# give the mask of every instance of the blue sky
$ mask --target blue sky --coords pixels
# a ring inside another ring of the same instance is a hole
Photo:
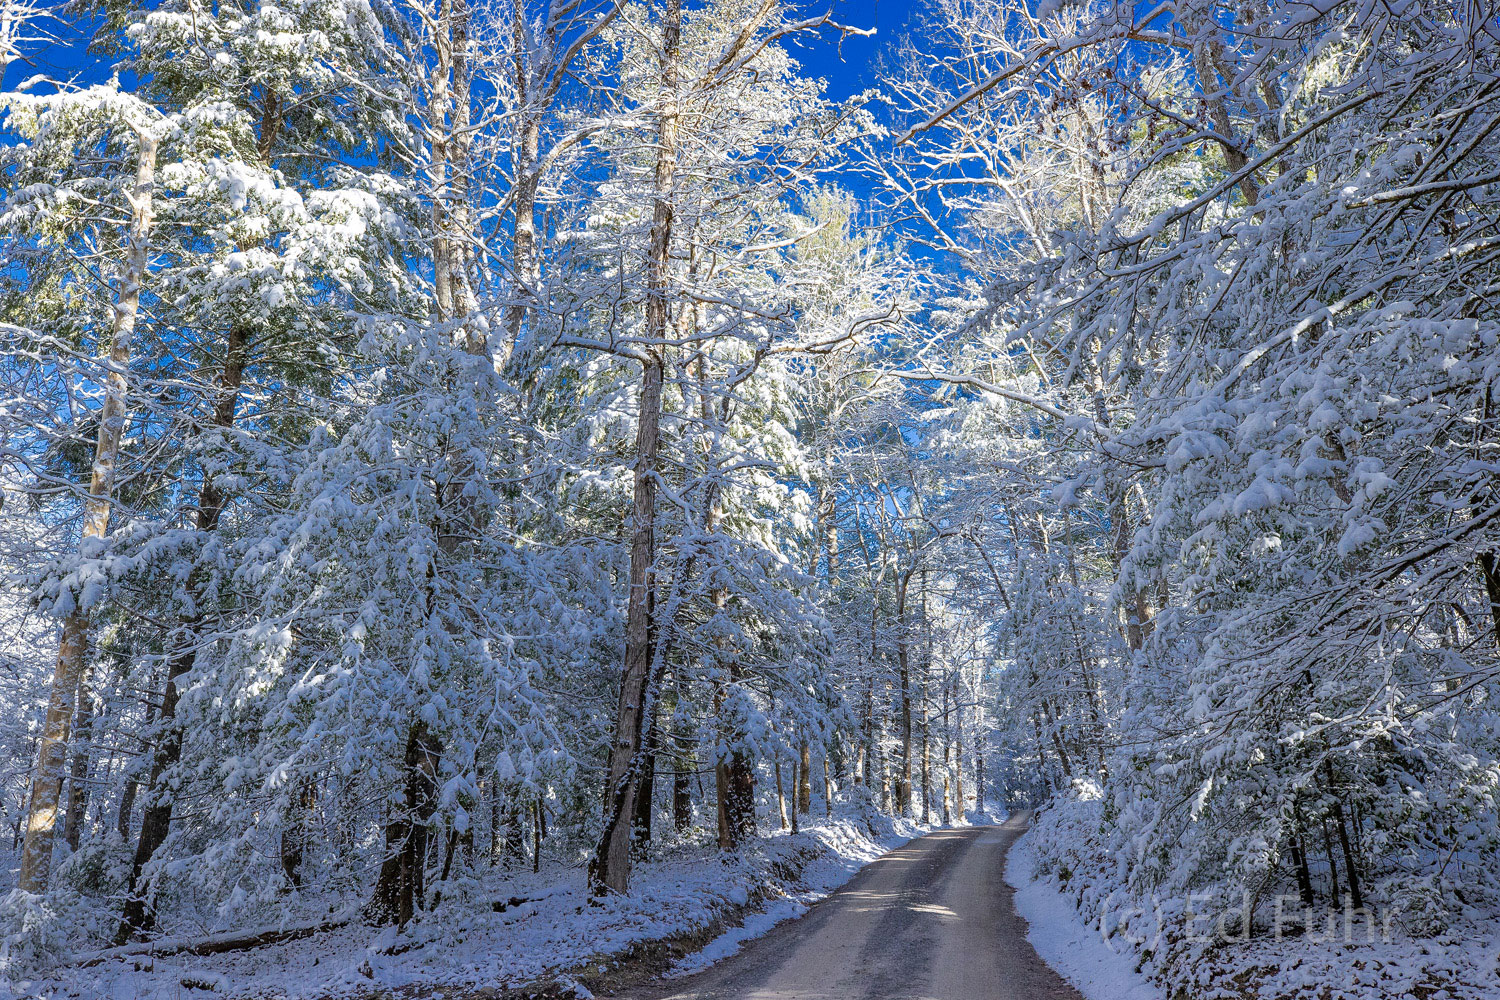
[[[830,97],[839,100],[874,84],[878,55],[901,34],[921,0],[833,0],[835,19],[854,27],[877,29],[874,38],[850,36],[839,47],[835,33],[821,32],[817,40],[807,39],[794,45],[796,55],[809,72],[828,80]],[[83,50],[90,30],[86,23],[65,23],[55,28],[58,43],[33,56],[36,65],[15,64],[9,68],[5,83],[10,84],[39,72],[66,78],[86,67],[84,83],[107,74],[107,69]],[[810,13],[820,13],[827,8],[824,0],[802,0]]]
[[[903,33],[921,0],[840,0],[833,6],[836,19],[851,26],[866,29],[873,27],[878,31],[874,38],[847,37],[840,48],[836,43],[836,34],[824,33],[820,41],[797,46],[794,50],[808,72],[828,80],[830,97],[840,99],[873,85],[879,55]]]

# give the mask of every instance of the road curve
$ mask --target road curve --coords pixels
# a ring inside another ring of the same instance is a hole
[[[879,858],[800,919],[784,923],[725,961],[691,977],[652,983],[620,995],[631,1000],[1082,1000],[1081,996],[1043,962],[1026,939],[1027,923],[1013,910],[1012,891],[1003,878],[1006,852],[1027,825],[1023,814],[998,827],[978,827],[938,831]]]

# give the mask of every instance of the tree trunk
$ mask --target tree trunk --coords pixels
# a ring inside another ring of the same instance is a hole
[[[800,786],[803,775],[800,758],[794,757],[792,763],[792,784],[794,791],[790,820],[791,832],[795,834],[799,833],[799,824],[798,819],[799,813],[796,800],[796,791]]]
[[[679,748],[673,776],[672,801],[673,821],[675,831],[679,834],[685,833],[691,826],[693,815],[690,779],[694,764],[693,758],[683,753]]]
[[[451,196],[449,185],[449,118],[452,100],[451,91],[452,57],[451,18],[444,17],[431,36],[435,60],[428,97],[427,124],[432,135],[428,168],[431,208],[433,283],[437,319],[442,323],[451,320],[455,313],[451,267],[452,260],[449,250],[447,209]]]
[[[684,833],[692,826],[692,799],[689,773],[683,769],[674,773],[673,782],[673,818],[674,830],[680,834]]]
[[[731,744],[727,760],[720,762],[716,769],[720,794],[720,845],[733,850],[756,834],[755,784],[754,767],[739,738],[742,734],[735,732],[730,734]],[[731,686],[738,684],[743,675],[743,669],[737,661],[730,661],[729,678]],[[724,596],[720,592],[715,601],[722,601]]]
[[[108,526],[119,446],[126,419],[128,375],[141,291],[147,268],[147,245],[152,224],[157,141],[140,132],[136,173],[129,199],[131,211],[126,256],[113,309],[109,365],[88,494],[83,507],[84,519],[79,552],[85,559],[99,556]],[[30,803],[17,888],[39,894],[48,884],[59,801],[77,692],[86,661],[89,643],[88,609],[76,607],[64,618],[47,713],[31,787]]]
[[[448,231],[445,247],[448,257],[448,277],[451,290],[453,317],[463,322],[463,345],[468,352],[478,357],[487,354],[487,339],[482,326],[471,321],[478,307],[472,279],[475,227],[471,205],[470,181],[472,136],[472,75],[469,64],[470,37],[468,0],[445,0],[448,26],[447,48],[452,70],[451,124],[443,141],[449,174],[447,186],[447,206]]]
[[[976,811],[981,814],[987,814],[985,799],[986,792],[985,785],[985,763],[984,746],[982,736],[976,748]]]
[[[138,794],[140,782],[137,778],[132,777],[126,783],[122,791],[117,814],[117,830],[123,843],[129,840],[131,831],[131,821],[133,813],[134,804]],[[146,723],[149,727],[151,720],[149,716]]]
[[[1333,818],[1345,864],[1346,881],[1349,887],[1351,903],[1354,909],[1362,909],[1364,905],[1361,886],[1349,837],[1342,803],[1335,799],[1333,806]]]
[[[1500,647],[1500,567],[1493,552],[1483,552],[1477,558],[1494,629],[1493,639]]]
[[[92,732],[95,724],[92,706],[92,694],[89,683],[89,671],[85,671],[80,679],[76,714],[74,750],[70,769],[68,802],[64,828],[64,838],[71,851],[78,850],[85,824],[89,797],[88,773],[89,769]]]
[[[652,659],[651,624],[653,588],[650,577],[655,557],[655,480],[664,365],[654,352],[645,363],[638,421],[632,541],[623,674],[608,766],[606,789],[606,821],[591,870],[591,882],[596,892],[627,892],[629,876],[629,848],[644,755],[642,726],[648,711],[647,701]],[[659,203],[658,216],[663,216],[664,206]],[[671,224],[668,208],[665,223]]]
[[[512,264],[514,291],[504,317],[508,341],[504,348],[508,359],[516,357],[519,348],[523,322],[532,311],[536,287],[540,280],[540,260],[537,250],[536,196],[540,179],[539,150],[542,110],[537,104],[539,95],[532,92],[531,54],[535,51],[527,32],[528,17],[523,0],[514,0],[512,31],[513,80],[518,106],[523,109],[517,127],[515,151],[516,175],[513,202]]]
[[[1335,860],[1331,837],[1329,831],[1326,817],[1320,819],[1326,855],[1329,867],[1331,896],[1333,900],[1337,901],[1341,895],[1337,864]]]
[[[909,574],[900,579],[897,588],[897,652],[899,676],[900,713],[902,748],[901,768],[896,791],[896,808],[902,816],[910,815],[913,778],[913,737],[910,687],[909,644],[906,628],[906,608]]]
[[[830,490],[826,508],[828,516],[827,539],[827,569],[830,590],[836,592],[840,582],[839,571],[838,499],[836,493]]]
[[[1034,729],[1037,752],[1037,762],[1040,785],[1043,791],[1050,791],[1052,784],[1047,772],[1045,742],[1040,721],[1034,713],[1031,717]]]
[[[796,811],[803,813],[810,813],[812,796],[811,773],[811,748],[808,740],[804,738],[801,742],[799,750],[799,779],[797,783],[797,796]]]
[[[1047,719],[1050,735],[1059,758],[1061,768],[1064,777],[1071,780],[1073,771],[1069,757],[1061,738],[1060,729],[1059,715],[1053,711],[1049,702],[1044,696],[1041,700],[1044,718]]]
[[[303,883],[302,869],[310,831],[311,815],[317,801],[316,783],[310,776],[302,780],[295,806],[287,820],[280,837],[280,859],[284,874],[292,888],[300,889]]]
[[[952,815],[950,809],[950,787],[951,769],[950,756],[951,750],[950,729],[950,686],[946,681],[943,685],[942,712],[943,725],[942,740],[942,780],[943,795],[941,807],[943,826],[951,824]]]
[[[442,888],[449,878],[459,841],[459,834],[456,828],[450,828],[447,836],[443,862],[438,877],[438,884],[435,890],[432,902],[432,908],[436,909],[440,904],[442,899]]]
[[[657,702],[653,700],[639,767],[638,785],[632,822],[633,826],[632,836],[638,856],[643,856],[651,842],[657,753],[659,748],[656,712]]]
[[[196,644],[204,619],[200,599],[192,615],[180,622],[184,643],[171,657],[159,712],[160,741],[152,763],[148,785],[149,800],[144,811],[140,833],[132,863],[130,887],[116,941],[123,944],[135,931],[149,931],[154,923],[154,913],[146,907],[145,888],[140,883],[141,872],[168,837],[172,804],[171,793],[163,787],[164,776],[181,758],[183,731],[176,723],[176,709],[180,695],[176,681],[191,669],[197,654]],[[224,364],[212,425],[223,430],[232,426],[244,372],[249,336],[245,327],[237,323],[230,327]],[[200,535],[215,531],[228,499],[207,474],[200,488],[195,528]],[[190,578],[189,589],[198,591],[199,581]]]
[[[652,656],[651,631],[652,566],[655,558],[655,512],[657,458],[664,372],[663,345],[668,333],[670,263],[673,215],[672,189],[675,171],[678,123],[677,80],[682,19],[681,0],[667,0],[662,26],[662,47],[660,59],[661,103],[657,116],[657,147],[647,286],[646,330],[650,343],[645,346],[636,443],[637,460],[634,478],[633,522],[623,679],[608,766],[606,823],[591,866],[590,881],[594,893],[628,891],[630,822],[634,812],[642,734]]]
[[[729,791],[729,778],[727,760],[715,763],[715,796],[717,843],[720,851],[732,851],[736,846],[736,839],[729,815],[728,801]]]
[[[729,789],[728,804],[728,817],[737,845],[756,836],[755,778],[753,765],[748,755],[741,750],[736,750],[731,755],[728,771]]]
[[[154,923],[154,913],[146,907],[144,886],[139,883],[142,870],[165,841],[169,832],[172,801],[162,784],[166,772],[180,761],[184,733],[174,720],[179,694],[175,681],[192,667],[204,618],[199,581],[193,575],[187,584],[194,595],[195,610],[180,622],[183,640],[169,661],[159,716],[162,733],[153,761],[148,785],[149,795],[133,860],[129,890],[116,939],[123,944],[135,930],[148,931]],[[223,431],[233,426],[252,335],[245,323],[230,322],[212,421],[214,427]],[[263,164],[269,168],[274,147],[281,136],[281,107],[275,90],[268,90],[259,113],[258,153]],[[206,473],[200,488],[195,524],[198,535],[212,533],[218,526],[228,498]]]
[[[784,831],[788,829],[788,821],[787,804],[782,777],[782,764],[779,754],[773,763],[780,827]]]
[[[1305,847],[1303,841],[1300,826],[1293,829],[1290,841],[1290,845],[1301,902],[1306,906],[1311,906],[1314,901],[1314,895]]]
[[[542,799],[539,795],[534,803],[533,842],[533,873],[540,873],[543,840],[545,836],[545,807]]]
[[[501,786],[498,778],[492,778],[490,782],[490,842],[489,855],[491,864],[497,864],[501,861],[502,833]]]
[[[385,855],[371,900],[365,907],[365,919],[380,925],[394,923],[404,926],[412,917],[423,896],[430,820],[436,809],[438,764],[441,748],[423,721],[418,721],[410,726],[404,758],[404,787],[402,800],[385,826]]]
[[[674,830],[679,835],[683,834],[691,827],[693,818],[692,791],[690,782],[692,774],[696,769],[695,755],[689,748],[690,732],[677,732],[675,721],[672,739],[673,778],[672,787],[672,813]],[[684,679],[679,671],[674,678],[677,703],[685,701]]]
[[[873,742],[873,689],[874,685],[873,674],[874,665],[872,661],[871,668],[871,676],[867,679],[863,713],[858,740],[852,749],[852,784],[857,785],[868,786],[871,769],[871,758]]]
[[[930,759],[930,723],[927,687],[928,666],[924,664],[922,694],[922,709],[920,729],[921,745],[921,773],[923,796],[921,819],[922,824],[929,824],[931,820],[932,789]]]
[[[545,164],[539,148],[545,118],[564,80],[570,79],[569,66],[587,42],[605,29],[619,14],[624,4],[615,3],[563,49],[559,49],[559,36],[566,33],[566,20],[580,11],[575,0],[549,0],[541,39],[534,38],[527,28],[533,17],[525,0],[512,0],[511,72],[517,110],[513,157],[516,180],[511,195],[513,218],[511,252],[513,291],[503,319],[507,337],[500,364],[523,357],[529,352],[522,342],[522,326],[529,315],[535,323],[537,290],[541,280],[541,255],[538,250],[537,196]]]
[[[964,753],[962,691],[959,687],[957,674],[954,675],[954,720],[955,724],[954,755],[955,805],[957,816],[961,822],[966,814],[966,805],[963,775]]]

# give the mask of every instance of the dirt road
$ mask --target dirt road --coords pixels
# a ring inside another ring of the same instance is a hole
[[[1027,923],[1015,913],[1003,872],[1007,848],[1025,830],[1025,818],[1018,815],[1002,826],[940,831],[914,841],[869,865],[843,888],[815,906],[803,918],[782,924],[732,957],[695,976],[655,983],[622,995],[634,1000],[1082,1000],[1081,996],[1043,963],[1026,939]]]

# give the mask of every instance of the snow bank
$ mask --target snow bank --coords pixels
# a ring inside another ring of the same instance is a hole
[[[1191,900],[1162,890],[1145,897],[1130,888],[1126,852],[1110,839],[1112,827],[1102,819],[1098,800],[1058,795],[1013,848],[1006,871],[1018,912],[1032,925],[1028,938],[1041,956],[1090,1000],[1161,1000],[1179,996],[1215,1000],[1500,1000],[1500,917],[1487,904],[1488,894],[1470,886],[1455,902],[1444,931],[1428,937],[1408,932],[1383,900],[1376,900],[1376,920],[1319,906],[1295,917],[1309,917],[1311,925],[1276,934],[1274,902],[1261,900],[1248,933],[1240,922],[1228,919],[1226,934],[1208,933],[1220,926],[1206,913],[1193,917]]]
[[[1087,924],[1070,901],[1047,882],[1038,880],[1036,856],[1029,833],[1021,837],[1010,850],[1005,871],[1006,880],[1014,889],[1014,908],[1030,925],[1027,938],[1042,958],[1089,1000],[1167,1000],[1166,992],[1137,971],[1135,950],[1127,943],[1108,940],[1097,925]]]

